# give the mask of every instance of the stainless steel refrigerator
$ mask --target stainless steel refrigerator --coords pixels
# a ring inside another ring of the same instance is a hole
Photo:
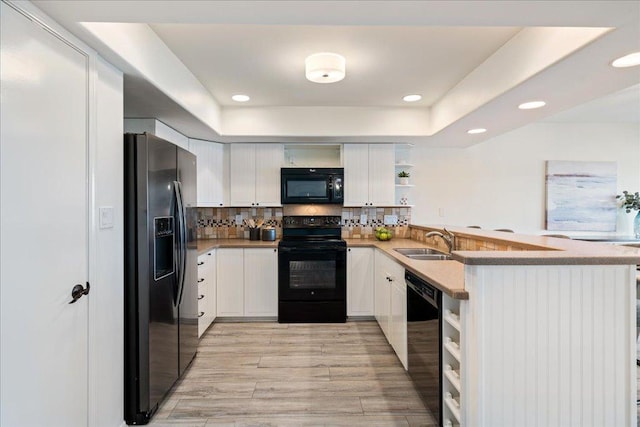
[[[125,421],[129,424],[147,424],[160,403],[194,358],[197,347],[197,315],[196,158],[193,154],[169,142],[150,134],[124,134],[125,248],[125,392]]]

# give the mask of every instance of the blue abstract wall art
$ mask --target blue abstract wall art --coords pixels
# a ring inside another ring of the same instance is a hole
[[[617,207],[616,203],[617,177],[617,162],[547,161],[546,178],[547,199],[546,224],[547,230],[580,231],[598,231],[607,232],[616,230]]]

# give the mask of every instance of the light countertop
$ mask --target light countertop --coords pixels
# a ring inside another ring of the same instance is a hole
[[[431,246],[414,240],[396,238],[389,241],[380,241],[368,239],[345,239],[348,247],[373,247],[383,250],[386,254],[418,276],[432,284],[451,297],[457,299],[468,299],[469,295],[464,286],[464,265],[589,265],[640,264],[640,248],[557,238],[454,227],[446,227],[458,236],[464,236],[472,238],[480,238],[503,243],[515,243],[528,249],[521,251],[452,251],[453,260],[414,260],[396,252],[394,248],[422,248]],[[206,239],[198,241],[198,255],[216,248],[277,248],[279,241],[252,241],[244,239]],[[424,230],[439,230],[442,226],[423,226]]]

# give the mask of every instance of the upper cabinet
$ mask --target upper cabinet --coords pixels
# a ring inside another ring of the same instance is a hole
[[[229,149],[223,144],[208,141],[193,139],[189,139],[189,149],[197,156],[197,205],[200,207],[217,207],[228,206],[228,173],[227,162],[225,162],[225,152]]]
[[[315,168],[319,167],[336,168],[342,167],[341,144],[286,144],[284,147],[284,167],[308,167]]]
[[[281,206],[280,197],[280,171],[283,161],[283,149],[281,144],[230,144],[230,202],[231,206],[243,207],[248,206]]]
[[[345,184],[345,193],[344,206],[395,206],[395,149],[394,144],[344,144],[343,153]]]

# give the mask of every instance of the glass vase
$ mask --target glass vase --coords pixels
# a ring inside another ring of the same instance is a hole
[[[633,226],[634,234],[636,239],[640,239],[640,209],[634,219]]]

